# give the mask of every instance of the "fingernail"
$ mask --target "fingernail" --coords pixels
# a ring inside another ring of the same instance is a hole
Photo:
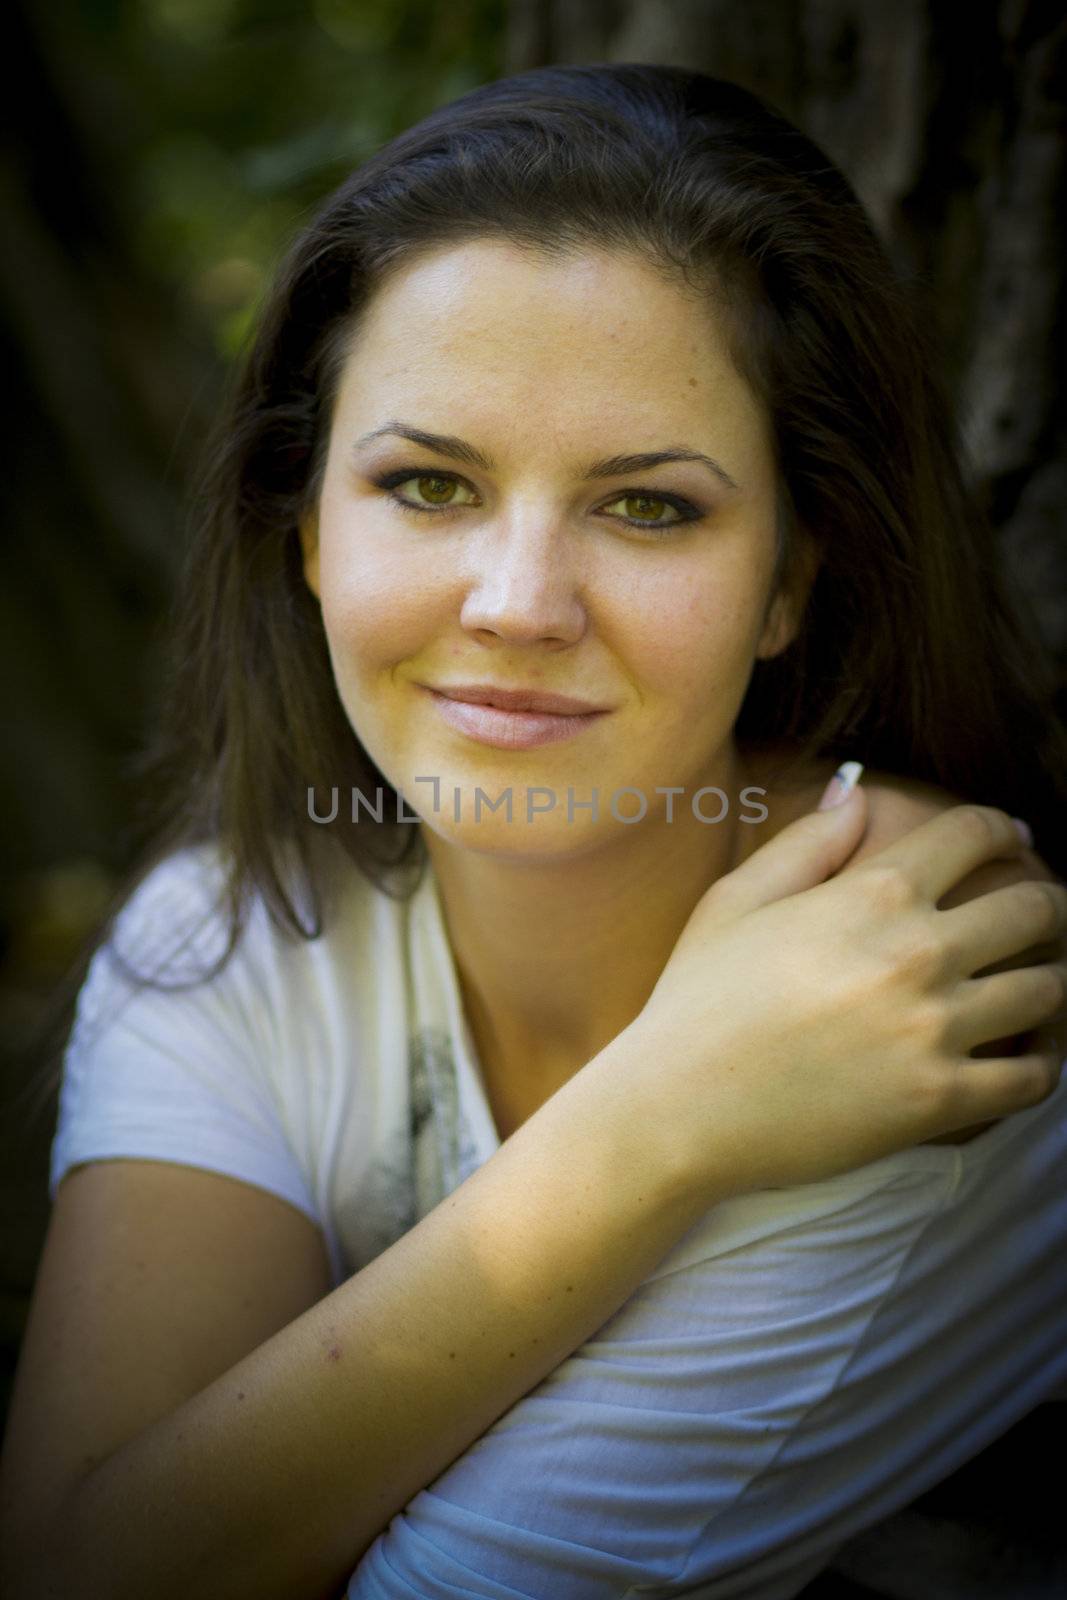
[[[844,802],[858,782],[864,769],[864,764],[856,761],[847,761],[839,767],[827,786],[817,808],[820,811],[832,808]]]
[[[1028,848],[1032,848],[1034,842],[1032,831],[1026,822],[1022,819],[1018,817],[1013,817],[1012,820],[1023,842]]]

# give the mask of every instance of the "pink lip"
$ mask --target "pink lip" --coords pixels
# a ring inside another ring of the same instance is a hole
[[[544,712],[560,715],[581,715],[608,709],[580,699],[559,694],[528,690],[499,688],[490,684],[423,685],[454,701],[475,704],[490,705],[510,711]]]
[[[478,742],[499,748],[524,749],[562,741],[575,736],[608,712],[602,710],[563,713],[535,710],[510,710],[491,705],[458,699],[421,685],[430,696],[444,720],[456,731]]]

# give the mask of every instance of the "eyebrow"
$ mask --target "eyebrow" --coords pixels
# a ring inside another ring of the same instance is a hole
[[[691,461],[703,464],[729,488],[736,490],[740,487],[720,463],[705,453],[680,446],[654,451],[615,455],[591,461],[579,467],[579,475],[584,479],[608,478],[641,472],[668,462]],[[404,438],[427,449],[487,472],[495,472],[496,466],[491,457],[457,436],[428,432],[394,419],[355,440],[356,449],[381,436],[389,434]]]

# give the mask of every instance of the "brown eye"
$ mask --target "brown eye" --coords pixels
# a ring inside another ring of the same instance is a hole
[[[451,491],[465,486],[457,476],[449,473],[416,473],[400,470],[385,475],[376,481],[378,486],[388,491],[390,501],[398,509],[415,513],[446,512],[470,503],[456,500]],[[418,499],[395,492],[400,488],[414,484]]]
[[[604,509],[611,511],[609,506],[621,506],[627,509],[621,519],[631,526],[644,529],[653,534],[672,532],[701,518],[701,512],[689,502],[678,496],[637,491],[627,491]],[[674,513],[666,520],[662,520],[665,510]]]
[[[455,480],[440,476],[421,476],[407,481],[416,483],[420,495],[432,503],[447,503],[447,493],[456,487]]]
[[[641,521],[649,520],[655,523],[660,521],[665,509],[670,509],[667,501],[650,495],[627,496],[617,503],[630,507],[636,507],[636,511],[629,513],[635,520]],[[683,520],[678,518],[670,520]]]
[[[418,515],[447,514],[479,502],[470,485],[456,474],[444,472],[412,472],[408,469],[397,469],[374,480],[379,488],[387,491],[390,504],[399,511]],[[628,508],[631,514],[610,518],[646,531],[651,535],[666,534],[701,518],[703,512],[679,496],[632,490],[625,492],[608,505]],[[452,492],[458,489],[470,490],[471,499],[461,500]],[[410,485],[415,485],[414,494],[396,492]]]

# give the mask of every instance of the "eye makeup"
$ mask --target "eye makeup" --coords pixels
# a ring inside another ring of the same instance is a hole
[[[471,487],[459,475],[445,470],[432,469],[421,471],[408,468],[398,468],[371,477],[370,481],[387,494],[392,509],[420,516],[454,515],[465,508],[462,503],[441,505],[419,504],[395,493],[396,489],[403,484],[422,481]],[[703,517],[705,513],[682,496],[648,487],[629,487],[618,491],[607,504],[612,505],[627,501],[642,501],[654,506],[663,505],[675,511],[677,517],[667,522],[647,521],[641,518],[623,516],[615,519],[652,535],[664,535]]]

